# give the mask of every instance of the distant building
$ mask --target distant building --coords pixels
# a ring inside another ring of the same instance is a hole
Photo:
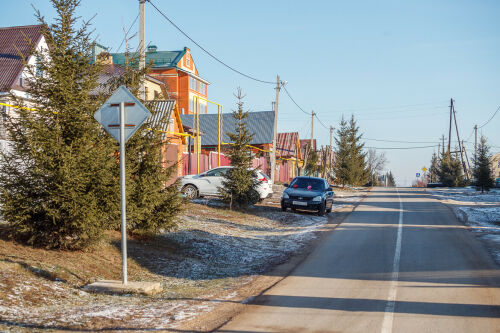
[[[490,158],[491,167],[493,176],[494,179],[499,178],[500,178],[500,153],[497,153]]]
[[[190,49],[186,47],[182,50],[178,51],[158,51],[156,46],[152,45],[148,47],[146,54],[146,64],[152,63],[151,69],[149,75],[165,83],[170,96],[168,97],[176,100],[182,114],[193,114],[196,110],[196,96],[206,99],[208,95],[207,90],[209,83],[208,81],[199,76],[198,70],[191,55]],[[125,65],[127,61],[125,53],[110,53],[115,64]],[[203,114],[207,113],[207,102],[199,98],[199,113]]]

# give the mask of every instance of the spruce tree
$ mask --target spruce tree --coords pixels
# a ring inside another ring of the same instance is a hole
[[[438,182],[439,178],[439,161],[435,152],[434,152],[432,156],[430,165],[429,170],[429,180],[431,183],[435,183]]]
[[[389,173],[387,175],[387,185],[390,187],[395,187],[396,185],[395,179],[391,171],[389,171]]]
[[[474,160],[474,172],[475,184],[476,188],[480,189],[483,194],[485,190],[489,191],[490,188],[494,187],[494,181],[491,167],[490,163],[490,159],[489,148],[486,142],[486,138],[483,136],[481,136],[480,142],[477,148],[477,155]]]
[[[257,185],[258,185],[254,170],[251,169],[252,163],[251,149],[247,146],[251,143],[254,133],[249,132],[245,121],[248,116],[248,111],[244,111],[243,95],[240,87],[235,95],[237,99],[237,108],[232,114],[236,124],[235,132],[229,132],[227,133],[232,143],[230,146],[228,154],[231,160],[231,164],[232,168],[228,170],[222,183],[224,185],[218,189],[223,201],[229,204],[231,209],[235,206],[239,208],[244,208],[249,205],[254,204],[261,198],[256,190]]]
[[[440,164],[439,175],[440,182],[445,186],[450,187],[459,187],[465,185],[465,181],[460,161],[452,156],[450,152],[445,152],[441,157],[439,164]]]
[[[8,122],[7,129],[12,150],[2,155],[0,181],[2,191],[0,199],[1,213],[5,220],[9,222],[13,236],[32,245],[53,248],[75,249],[84,247],[97,241],[105,229],[111,227],[118,220],[119,202],[116,161],[111,157],[116,147],[111,138],[101,130],[93,118],[93,114],[103,101],[91,97],[90,92],[97,87],[97,81],[101,68],[91,63],[90,35],[88,31],[89,23],[85,21],[80,28],[76,28],[77,20],[74,13],[80,1],[72,0],[53,0],[52,3],[58,14],[54,24],[48,25],[38,11],[36,15],[40,23],[44,25],[42,32],[49,49],[33,52],[38,62],[33,66],[25,65],[28,73],[27,82],[27,92],[32,106],[39,110],[35,112],[21,109]],[[16,100],[17,105],[23,105],[23,100]]]
[[[348,141],[348,127],[347,123],[342,115],[342,118],[336,133],[335,141],[337,146],[337,156],[336,164],[334,168],[335,178],[337,183],[344,185],[348,183],[349,179],[348,175],[349,175],[348,163],[349,159],[349,150],[350,152]]]

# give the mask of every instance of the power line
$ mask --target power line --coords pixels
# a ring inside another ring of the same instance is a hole
[[[329,130],[329,127],[328,127],[321,121],[316,113],[315,112],[315,116],[316,118],[319,122],[325,129]]]
[[[348,109],[338,110],[334,110],[334,112],[343,112],[364,111],[377,110],[396,109],[400,109],[404,108],[421,106],[443,104],[448,102],[446,101],[447,102],[443,102],[423,103],[407,105],[391,106],[385,107],[381,107],[371,108],[373,107],[361,108]]]
[[[199,44],[186,33],[181,29],[171,20],[157,7],[153,4],[151,0],[145,0],[148,2],[158,11],[160,15],[161,15],[173,26],[181,33],[192,42],[196,45],[208,55],[221,64],[231,70],[243,76],[255,81],[268,84],[275,84],[275,82],[262,80],[256,78],[246,74],[238,70],[219,59]]]
[[[388,142],[397,143],[435,143],[438,141],[404,141],[394,140],[376,139],[367,138],[363,138],[361,139],[372,141]]]
[[[499,106],[492,116],[491,116],[489,120],[481,126],[478,127],[478,129],[479,129],[487,125],[496,115],[500,109],[500,106]]]
[[[385,150],[383,149],[392,150],[405,150],[416,149],[427,148],[436,147],[439,145],[428,145],[430,146],[425,146],[407,147],[365,147],[363,148],[376,149]]]
[[[307,112],[297,104],[297,103],[292,97],[288,91],[285,86],[281,87],[283,88],[288,96],[297,107],[304,113],[308,115],[311,115],[311,113]]]
[[[130,31],[136,22],[139,17],[139,14],[138,14],[133,22],[130,26],[125,35],[120,45],[117,49],[116,52],[120,52],[118,51],[120,50],[128,35]]]

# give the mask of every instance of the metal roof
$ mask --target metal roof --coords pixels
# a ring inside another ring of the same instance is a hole
[[[261,111],[257,112],[249,112],[248,116],[245,120],[250,134],[255,134],[250,145],[267,144],[272,143],[273,137],[274,115],[274,111]],[[199,114],[199,130],[204,133],[201,140],[202,146],[217,146],[218,132],[218,114]],[[235,132],[236,128],[236,123],[232,113],[223,113],[223,142],[232,143],[226,132]],[[193,121],[193,115],[181,114],[181,120],[183,124],[192,127]]]
[[[176,100],[159,100],[148,103],[148,106],[154,111],[150,119],[148,119],[148,126],[153,128],[167,132],[170,118],[172,117],[172,113],[175,107]]]
[[[298,153],[297,145],[299,134],[298,136],[298,132],[290,132],[286,133],[278,133],[277,138],[277,154],[280,156],[293,156],[297,157]]]
[[[28,26],[21,26],[0,28],[0,91],[7,91],[15,87],[17,89],[23,89],[16,81],[23,68],[23,56],[25,60],[31,55],[32,51],[29,41],[34,43],[38,43],[42,36],[41,31],[44,25],[32,25]],[[22,55],[22,58],[19,53],[19,51]]]
[[[153,68],[174,67],[178,66],[176,65],[184,55],[186,53],[186,49],[179,51],[164,51],[146,52],[146,58],[145,60],[146,64],[153,60]],[[113,58],[113,63],[122,65],[126,65],[126,60],[125,53],[110,53]],[[134,57],[133,53],[131,56]]]

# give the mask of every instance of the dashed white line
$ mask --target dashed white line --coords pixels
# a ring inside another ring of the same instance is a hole
[[[397,292],[397,287],[399,276],[399,270],[401,250],[402,227],[403,223],[403,204],[398,190],[396,189],[398,195],[399,203],[399,218],[395,251],[394,255],[392,275],[390,288],[386,306],[385,313],[382,325],[381,332],[384,333],[390,333],[392,332],[395,304]]]

